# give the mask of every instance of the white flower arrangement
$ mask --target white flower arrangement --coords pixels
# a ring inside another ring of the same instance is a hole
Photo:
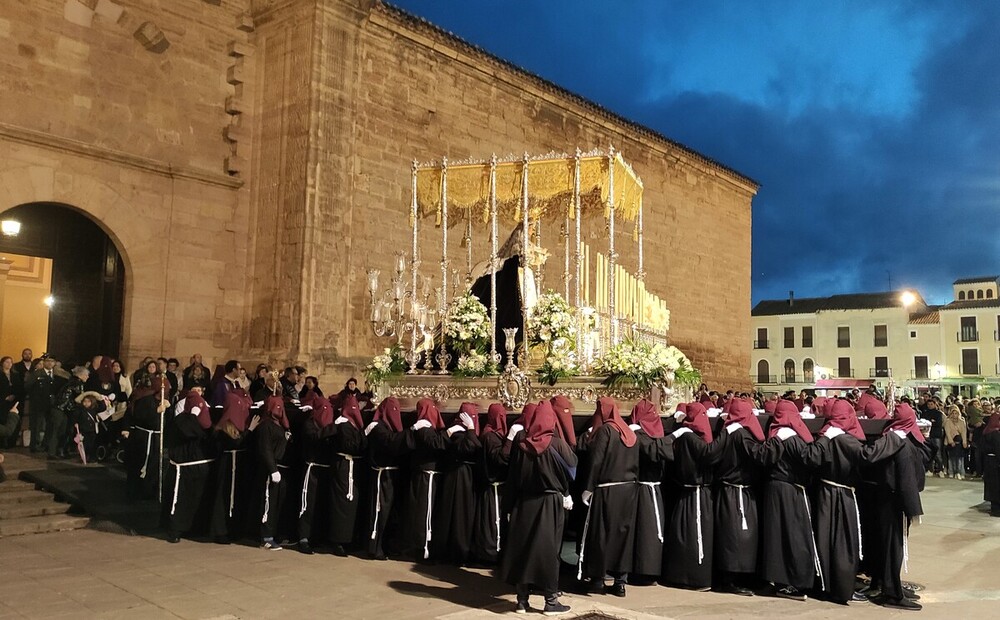
[[[479,377],[486,376],[494,373],[494,366],[489,360],[487,355],[475,350],[471,350],[470,352],[460,355],[457,363],[456,374],[460,376],[473,377]]]
[[[576,375],[579,371],[575,353],[571,348],[564,346],[555,346],[546,357],[542,365],[537,371],[539,376],[540,381],[549,385],[555,385],[558,380],[564,378]]]
[[[453,300],[444,323],[445,336],[450,339],[453,347],[458,351],[463,352],[478,350],[485,346],[490,334],[490,322],[487,309],[473,294],[466,294]]]
[[[697,373],[686,356],[674,346],[665,346],[659,343],[650,343],[637,338],[627,338],[607,351],[606,355],[596,361],[595,368],[598,373],[607,377],[606,384],[611,385],[629,383],[646,390],[659,381],[665,378],[668,373],[675,373],[686,382],[690,380],[691,376]]]
[[[381,383],[389,376],[403,372],[405,367],[405,363],[402,357],[402,351],[397,347],[392,348],[385,348],[383,353],[373,357],[372,361],[363,368],[367,380],[370,385],[377,385]]]
[[[551,352],[556,342],[561,341],[568,343],[570,348],[574,347],[577,328],[577,318],[573,309],[563,298],[560,294],[551,291],[540,296],[530,318],[528,329],[530,343],[536,346],[541,345],[546,346]]]

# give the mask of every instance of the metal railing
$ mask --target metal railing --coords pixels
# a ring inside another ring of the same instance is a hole
[[[875,337],[873,341],[875,347],[886,347],[888,346],[887,342],[887,338],[879,338]]]
[[[750,376],[756,384],[774,384],[778,383],[778,379],[777,375],[766,375],[755,373],[751,373]]]
[[[956,333],[956,337],[958,342],[979,342],[979,334],[978,330],[974,329],[963,329]]]
[[[910,379],[929,379],[929,369],[924,369],[920,371],[913,369],[910,372]]]
[[[754,349],[769,349],[769,340],[754,340],[753,345]]]
[[[842,339],[838,338],[837,343],[838,348],[850,348],[851,344],[850,343],[850,338],[844,339]]]
[[[959,365],[959,374],[966,375],[979,375],[981,366],[978,364],[974,365]]]
[[[869,368],[869,378],[886,378],[891,376],[891,368]]]
[[[837,378],[855,378],[854,368],[844,369],[838,368],[837,371]]]
[[[789,340],[785,339],[783,345],[784,343],[784,348],[788,349],[795,348],[794,341],[795,340]]]

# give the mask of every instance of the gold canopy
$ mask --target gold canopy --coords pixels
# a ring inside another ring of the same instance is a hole
[[[616,217],[628,221],[634,221],[642,207],[642,182],[617,151],[613,158],[613,182],[610,170],[611,159],[606,153],[591,152],[580,158],[580,182],[579,189],[582,213],[593,213],[599,211],[608,218],[609,194],[613,185]],[[557,213],[561,209],[567,209],[570,218],[576,218],[573,203],[577,157],[561,155],[532,158],[527,161],[529,219],[534,220]],[[491,161],[447,164],[447,208],[464,210],[481,209],[484,221],[489,218],[490,179]],[[496,198],[500,215],[515,222],[521,219],[521,201],[524,190],[522,182],[525,162],[521,160],[505,160],[496,164]],[[434,214],[438,225],[441,220],[442,182],[444,167],[439,165],[418,167],[416,172],[417,204],[422,218]]]

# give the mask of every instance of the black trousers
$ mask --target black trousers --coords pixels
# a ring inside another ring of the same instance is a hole
[[[874,559],[872,570],[872,585],[880,587],[882,595],[890,599],[901,600],[903,596],[901,573],[905,552],[905,539],[908,534],[910,519],[904,514],[899,497],[884,488],[880,497],[875,506],[878,531],[878,554]]]

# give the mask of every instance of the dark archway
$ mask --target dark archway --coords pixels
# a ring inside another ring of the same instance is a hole
[[[22,226],[18,237],[0,237],[0,250],[21,254],[53,259],[52,294],[56,301],[49,313],[48,351],[65,362],[82,363],[95,354],[106,354],[118,358],[121,348],[125,286],[125,269],[122,257],[114,242],[102,228],[85,214],[71,206],[55,203],[29,203],[4,211],[0,218],[18,220]]]

